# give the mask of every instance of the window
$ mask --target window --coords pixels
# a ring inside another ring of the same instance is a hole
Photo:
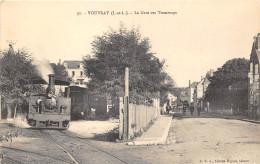
[[[80,71],[80,76],[83,76],[83,71]]]
[[[255,67],[255,74],[258,74],[258,64],[256,64]]]
[[[76,76],[75,75],[75,71],[72,71],[72,77]]]

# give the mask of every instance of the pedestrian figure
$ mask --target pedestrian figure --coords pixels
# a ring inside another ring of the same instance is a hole
[[[190,109],[191,115],[193,115],[194,109],[193,103],[191,103]]]
[[[187,105],[183,104],[183,113],[185,116],[186,112],[186,106]]]
[[[93,119],[95,119],[96,114],[95,116],[96,109],[93,107],[91,107],[90,113],[91,111],[90,116],[90,118]]]
[[[186,110],[190,109],[189,108],[189,103],[186,101],[184,101],[183,104],[183,110],[184,116],[186,114]]]
[[[197,109],[198,113],[198,116],[200,116],[201,108],[199,106]]]
[[[36,102],[37,108],[37,113],[38,111],[41,115],[42,105],[42,101],[40,97],[39,97]]]
[[[168,103],[166,107],[166,112],[169,113],[170,109],[170,105]]]

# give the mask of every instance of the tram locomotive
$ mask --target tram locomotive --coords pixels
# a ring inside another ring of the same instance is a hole
[[[29,112],[27,116],[27,120],[28,124],[32,127],[39,128],[45,128],[52,129],[50,128],[59,129],[68,129],[71,118],[71,98],[69,98],[69,93],[67,93],[68,97],[65,97],[60,94],[55,94],[55,85],[64,85],[69,86],[69,82],[59,80],[55,80],[55,78],[54,74],[50,74],[49,77],[49,81],[48,86],[46,92],[46,94],[38,94],[30,96],[29,105]],[[40,82],[34,82],[34,84],[44,84],[42,79]]]

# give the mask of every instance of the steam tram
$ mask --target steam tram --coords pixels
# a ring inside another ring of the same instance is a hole
[[[49,76],[49,81],[48,86],[46,92],[46,94],[39,94],[33,95],[30,97],[29,104],[29,112],[27,116],[27,121],[30,126],[37,128],[47,128],[52,129],[50,128],[61,129],[68,129],[71,118],[71,98],[69,98],[69,88],[67,91],[66,97],[55,93],[55,85],[68,86],[71,84],[67,81],[55,80],[55,75],[51,74]],[[39,80],[34,82],[34,84],[46,84],[43,80]]]

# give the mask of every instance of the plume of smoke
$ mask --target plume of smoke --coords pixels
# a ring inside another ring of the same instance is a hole
[[[15,116],[15,120],[12,116],[12,110],[11,106],[7,105],[7,123],[11,123],[16,125],[18,127],[24,128],[28,128],[30,127],[27,122],[26,115],[25,113],[17,113],[16,118]]]
[[[27,122],[26,115],[27,114],[18,113],[20,114],[17,114],[16,118],[14,120],[15,125],[22,128],[29,128],[30,127]]]
[[[40,76],[48,83],[48,75],[50,74],[54,74],[54,72],[48,60],[44,59],[42,60],[37,64],[36,68]]]
[[[9,118],[7,119],[7,123],[11,123],[18,127],[24,128],[28,128],[30,127],[27,122],[27,120],[25,114],[19,114],[21,113],[17,114],[16,118],[15,119],[13,118]]]

